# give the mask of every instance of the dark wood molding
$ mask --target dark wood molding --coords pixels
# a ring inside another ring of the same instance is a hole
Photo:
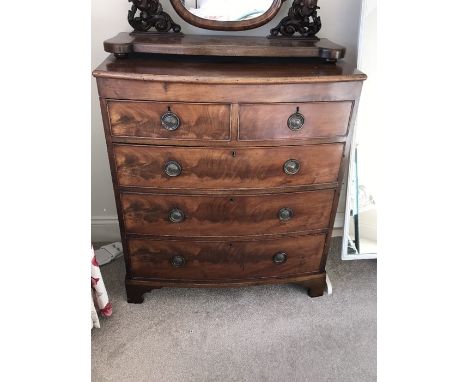
[[[307,288],[308,296],[313,298],[315,297],[319,297],[323,295],[326,287],[326,272],[322,273],[317,277],[297,283],[298,284],[306,288]]]
[[[139,285],[133,284],[129,282],[128,283],[126,279],[125,288],[126,286],[127,302],[130,303],[135,304],[139,304],[143,303],[144,299],[143,295],[153,290],[154,289],[161,289],[161,287],[155,286]]]
[[[176,33],[180,33],[181,29],[180,25],[176,24],[168,14],[164,12],[159,0],[128,0],[133,3],[131,8],[128,12],[128,22],[136,31],[143,32],[148,32],[152,27],[158,32],[166,33],[172,30]],[[139,12],[137,17],[138,10]]]
[[[123,32],[104,42],[104,50],[117,56],[125,56],[131,53],[148,53],[203,56],[254,57],[291,57],[318,58],[330,61],[334,61],[344,58],[346,49],[342,46],[325,39],[316,40],[308,38],[297,39],[289,38],[274,38],[268,39],[263,37],[249,36],[236,36],[220,35],[216,36],[200,35],[188,35],[169,33],[164,34],[150,33],[129,33]]]
[[[321,8],[317,6],[318,0],[294,0],[292,5],[289,10],[288,16],[284,17],[277,26],[270,31],[271,35],[270,37],[285,36],[289,37],[293,36],[297,33],[303,37],[315,40],[319,40],[315,35],[321,30],[321,20],[316,11]]]
[[[308,275],[282,277],[258,279],[246,280],[228,280],[221,282],[218,280],[209,280],[201,281],[197,280],[187,281],[169,280],[126,278],[125,282],[127,293],[127,302],[139,304],[143,302],[143,295],[154,289],[160,289],[164,287],[191,288],[216,288],[256,286],[260,285],[283,284],[298,284],[308,289],[308,295],[311,297],[317,297],[323,295],[326,284],[326,272]]]
[[[123,60],[110,56],[92,72],[98,79],[100,96],[110,99],[177,102],[252,103],[264,103],[267,93],[269,103],[343,101],[349,101],[357,98],[361,90],[355,87],[355,82],[366,80],[366,75],[344,60],[334,64],[324,64],[315,59],[298,58],[216,57],[169,55],[150,55],[142,54],[132,56]],[[171,82],[171,88],[162,84]],[[244,85],[250,85],[246,90]]]
[[[323,295],[326,287],[326,273],[312,275],[288,277],[289,278],[272,278],[261,280],[249,280],[229,281],[221,282],[217,281],[207,282],[194,281],[181,283],[174,280],[164,280],[134,279],[126,278],[125,283],[128,303],[139,304],[144,303],[144,294],[148,293],[155,289],[160,289],[164,287],[191,288],[216,288],[256,286],[260,285],[281,284],[297,284],[308,289],[307,290],[309,297],[318,297]]]

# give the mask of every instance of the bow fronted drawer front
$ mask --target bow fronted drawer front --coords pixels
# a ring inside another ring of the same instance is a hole
[[[183,237],[198,236],[213,237],[222,236],[266,235],[300,232],[315,230],[326,230],[328,227],[335,190],[320,190],[319,191],[301,192],[260,195],[239,195],[235,194],[227,195],[161,195],[122,193],[121,200],[126,232],[136,234]]]
[[[190,103],[153,102],[133,101],[108,101],[108,110],[112,136],[119,137],[151,138],[157,140],[203,140],[230,141],[230,104]]]
[[[347,134],[353,103],[349,101],[341,102],[327,102],[260,104],[240,104],[240,112],[239,139],[247,141],[278,140],[304,140],[316,138],[342,137]]]
[[[253,241],[236,241],[166,240],[129,239],[128,243],[132,266],[132,273],[134,277],[181,280],[227,280],[253,278],[272,277],[318,272],[326,235],[305,235],[290,238]]]
[[[129,145],[113,145],[117,171],[118,185],[128,187],[142,187],[164,189],[241,189],[280,188],[327,183],[336,185],[343,153],[344,143],[327,144],[306,146],[214,148],[174,147],[141,146]]]

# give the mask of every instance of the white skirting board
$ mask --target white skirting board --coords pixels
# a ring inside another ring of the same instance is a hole
[[[95,243],[99,242],[103,243],[121,241],[118,219],[117,217],[107,216],[96,216],[92,217],[91,224],[91,240]]]
[[[329,295],[331,295],[333,291],[332,286],[331,280],[330,279],[327,273],[326,278],[326,293]]]
[[[345,218],[345,216],[344,212],[338,212],[337,211],[332,234],[332,237],[341,236],[343,235],[343,230]]]

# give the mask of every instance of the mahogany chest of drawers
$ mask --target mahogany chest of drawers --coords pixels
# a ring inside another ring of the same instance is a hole
[[[353,126],[364,75],[345,63],[330,64],[313,61],[257,60],[159,56],[135,56],[120,60],[110,57],[93,73],[97,80],[126,264],[126,287],[128,302],[141,303],[145,292],[162,287],[219,287],[256,285],[268,283],[297,283],[306,287],[311,297],[322,295],[325,287],[325,265],[343,177],[347,167]]]

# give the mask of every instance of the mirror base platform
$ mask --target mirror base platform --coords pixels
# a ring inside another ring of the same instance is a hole
[[[202,35],[185,35],[177,33],[133,33],[123,32],[104,42],[104,48],[106,52],[112,53],[119,58],[124,57],[130,53],[172,54],[179,55],[217,56],[262,57],[300,57],[317,58],[332,62],[344,58],[346,49],[342,46],[334,43],[325,38],[319,39],[302,37],[294,38],[269,38],[252,36]]]

